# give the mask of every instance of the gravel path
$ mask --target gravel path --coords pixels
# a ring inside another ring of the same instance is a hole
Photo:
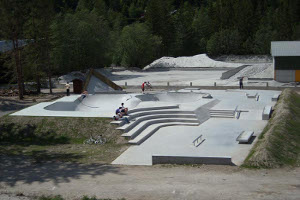
[[[71,163],[59,163],[33,164],[23,158],[14,159],[1,157],[1,160],[6,160],[0,164],[0,193],[21,193],[26,196],[45,195],[61,195],[67,199],[77,199],[85,195],[116,199],[123,198],[130,200],[146,199],[146,200],[169,199],[262,199],[299,199],[300,193],[300,168],[292,169],[256,170],[241,169],[233,166],[211,166],[205,165],[197,167],[187,166],[151,166],[153,167],[102,165],[83,165]],[[9,198],[0,195],[0,199],[8,200]]]

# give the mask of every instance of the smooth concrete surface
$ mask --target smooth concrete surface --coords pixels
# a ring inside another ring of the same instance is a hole
[[[114,91],[114,89],[106,84],[106,83],[103,82],[99,79],[93,75],[92,75],[90,79],[89,86],[88,84],[87,90],[89,94],[93,94],[101,92]]]
[[[163,127],[158,130],[150,137],[138,146],[132,146],[113,162],[113,164],[138,165],[152,165],[152,155],[179,157],[232,157],[232,164],[240,165],[248,154],[251,148],[256,141],[255,138],[260,134],[268,122],[262,120],[262,114],[264,107],[269,105],[274,106],[276,102],[272,102],[272,97],[281,93],[280,91],[242,90],[230,90],[226,91],[216,90],[199,90],[200,94],[209,93],[215,98],[202,104],[196,104],[204,99],[192,103],[181,103],[180,108],[190,109],[197,106],[195,113],[200,119],[203,118],[201,126],[191,127]],[[230,119],[214,118],[209,118],[209,114],[210,110],[224,112],[238,111],[240,115],[239,119],[234,118]],[[251,131],[255,133],[249,144],[240,144],[236,139],[243,131]],[[192,142],[201,135],[206,140],[197,147],[194,146]],[[247,95],[260,95],[259,100],[247,98]]]
[[[199,126],[191,126],[181,127],[181,126],[161,128],[139,146],[132,146],[128,149],[113,162],[113,164],[134,165],[152,165],[152,155],[176,156],[189,157],[221,157],[228,156],[232,157],[232,162],[237,165],[241,164],[251,148],[253,144],[239,144],[236,139],[242,131],[253,131],[257,137],[262,131],[267,123],[267,121],[257,120],[246,120],[224,119],[213,119],[208,120]],[[205,141],[200,146],[196,147],[194,146],[193,141],[201,135]]]
[[[150,113],[156,111],[164,112],[169,109],[171,111],[193,112],[196,114],[199,126],[175,126],[161,127],[154,132],[145,126],[142,131],[147,129],[150,134],[144,134],[147,139],[144,142],[144,137],[140,136],[142,139],[136,142],[143,141],[140,145],[132,146],[116,159],[112,164],[137,165],[152,165],[152,155],[183,157],[231,157],[234,164],[238,165],[242,163],[255,141],[248,144],[239,144],[236,139],[242,131],[253,131],[256,138],[262,132],[268,121],[262,119],[262,114],[266,106],[273,106],[277,103],[272,101],[272,97],[281,93],[281,91],[261,90],[186,90],[183,92],[172,92],[145,94],[102,94],[90,95],[82,100],[79,94],[59,99],[53,102],[41,103],[25,109],[13,114],[14,115],[37,116],[91,117],[112,117],[117,107],[124,103],[134,115],[138,117],[140,113]],[[239,119],[233,118],[229,119],[217,118],[209,118],[210,110],[221,112],[236,111],[240,112]],[[197,147],[193,146],[193,141],[201,135],[205,141]],[[247,94],[252,95],[256,94],[260,96],[259,100],[247,98]],[[205,94],[211,94],[214,99],[204,99],[200,97]],[[144,124],[150,125],[152,123],[143,122],[133,129],[137,129]],[[180,123],[174,118],[173,122]],[[164,119],[161,123],[168,123]]]

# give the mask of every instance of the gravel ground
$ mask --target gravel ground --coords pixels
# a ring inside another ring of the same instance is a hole
[[[148,200],[167,199],[187,199],[191,200],[206,199],[279,199],[299,200],[300,192],[300,168],[291,169],[255,170],[243,169],[233,166],[215,166],[211,165],[193,166],[155,166],[149,167],[139,166],[91,165],[82,165],[74,163],[66,163],[52,162],[41,164],[33,164],[29,163],[23,158],[19,159],[1,158],[7,161],[0,164],[1,177],[0,178],[0,193],[24,194],[26,196],[57,195],[61,195],[66,199],[74,200],[78,199],[84,195],[95,196],[99,198],[110,198],[115,199],[124,198],[128,200],[134,200],[143,199]],[[11,198],[6,195],[0,195],[0,200],[7,200]],[[23,200],[22,197],[13,196],[12,200]]]

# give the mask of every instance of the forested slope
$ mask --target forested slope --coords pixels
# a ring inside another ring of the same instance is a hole
[[[212,55],[229,54],[270,54],[270,41],[279,40],[300,40],[300,2],[296,0],[47,0],[43,1],[35,0],[28,1],[24,0],[0,0],[0,23],[1,27],[0,38],[6,40],[29,39],[29,44],[25,48],[15,47],[11,55],[13,62],[8,61],[3,64],[13,66],[10,71],[23,74],[25,80],[38,80],[43,77],[49,77],[53,74],[64,73],[75,70],[83,70],[91,67],[98,68],[108,66],[112,63],[128,67],[137,67],[142,68],[156,59],[163,56],[187,56],[205,53]],[[23,82],[21,74],[19,77]]]

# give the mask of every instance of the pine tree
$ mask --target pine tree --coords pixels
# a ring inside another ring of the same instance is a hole
[[[0,3],[1,27],[1,31],[4,38],[13,42],[13,50],[15,65],[15,71],[17,79],[18,84],[19,96],[20,100],[24,98],[24,90],[25,92],[24,83],[23,71],[22,58],[22,52],[20,43],[20,39],[23,39],[23,28],[26,21],[26,17],[28,13],[28,2],[25,0],[1,0]]]

